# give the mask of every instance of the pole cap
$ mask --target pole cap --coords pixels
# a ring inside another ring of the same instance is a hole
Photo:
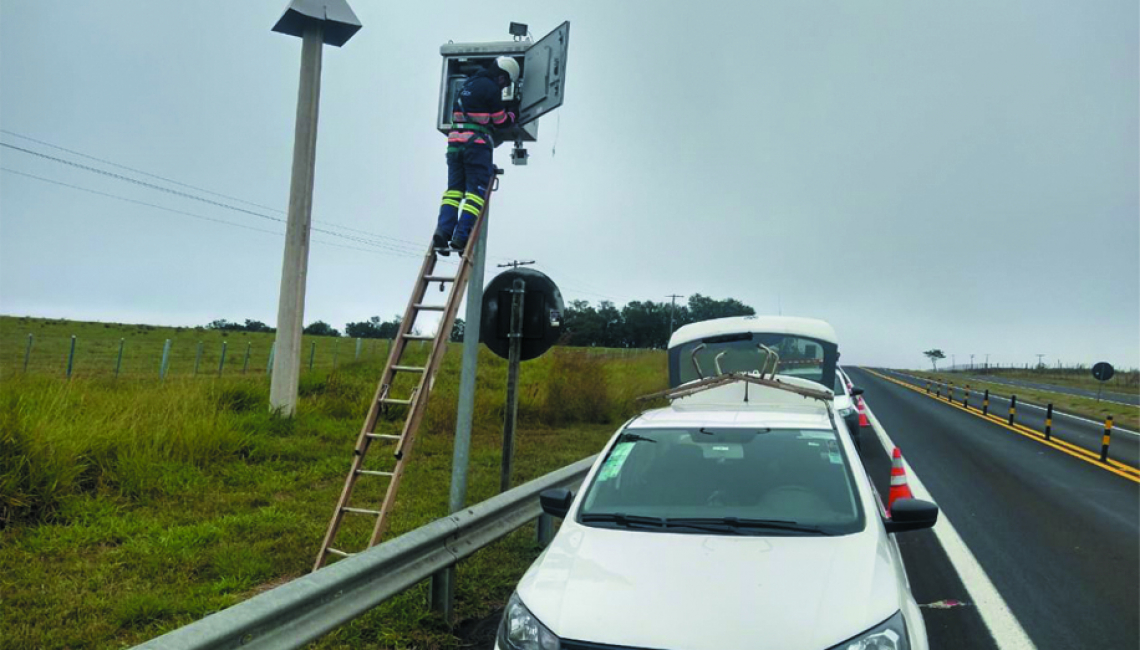
[[[324,44],[340,47],[344,45],[362,26],[346,0],[291,0],[285,12],[273,27],[272,31],[300,37],[303,33],[306,25],[311,21],[324,21],[323,40]]]

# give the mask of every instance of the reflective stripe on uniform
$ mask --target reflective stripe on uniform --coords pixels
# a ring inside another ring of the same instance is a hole
[[[485,202],[481,196],[473,193],[468,192],[464,194],[464,198],[469,201],[473,202],[482,208]]]
[[[493,114],[491,117],[493,121],[496,125],[500,125],[507,121],[507,115],[505,110],[501,110]]]
[[[457,200],[448,198],[444,198],[442,201],[443,205],[451,206],[456,208],[460,208],[460,202]]]
[[[465,202],[462,207],[462,211],[468,212],[477,217],[481,211],[481,207],[471,204],[473,203]]]
[[[461,199],[464,193],[462,190],[448,190],[443,194],[444,198],[448,198]]]

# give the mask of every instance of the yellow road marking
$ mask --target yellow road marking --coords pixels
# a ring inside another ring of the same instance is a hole
[[[948,405],[971,414],[1040,443],[1058,450],[1082,461],[1089,463],[1140,484],[1140,469],[1110,459],[1109,463],[1104,463],[1099,460],[1099,454],[1065,441],[1054,438],[1050,440],[1044,440],[1043,434],[1022,425],[1009,425],[1006,420],[990,415],[984,415],[972,409],[963,407],[955,403],[947,403]],[[881,374],[864,367],[863,370],[877,377],[896,384],[922,395],[926,395],[939,402],[943,401],[925,393],[923,389]]]

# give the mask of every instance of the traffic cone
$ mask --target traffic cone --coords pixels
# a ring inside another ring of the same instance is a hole
[[[889,515],[894,502],[900,498],[913,498],[913,495],[908,485],[904,467],[902,463],[902,458],[900,449],[896,447],[893,452],[892,461],[890,484],[887,509]]]
[[[857,408],[859,415],[859,426],[864,427],[871,426],[866,415],[865,406],[862,396],[857,398]]]

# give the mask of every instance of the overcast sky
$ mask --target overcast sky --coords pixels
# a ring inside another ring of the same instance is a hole
[[[490,252],[494,264],[513,258],[536,259],[570,299],[665,300],[668,293],[736,297],[764,313],[821,317],[836,326],[846,362],[918,367],[925,349],[938,346],[962,362],[989,352],[993,362],[1094,362],[1140,366],[1140,87],[1137,1],[802,2],[495,2],[464,9],[454,2],[351,2],[364,27],[343,49],[325,48],[314,206],[315,225],[347,236],[314,233],[305,320],[350,321],[402,312],[445,187],[444,138],[434,130],[442,42],[505,40],[509,20],[527,22],[537,38],[564,20],[572,21],[565,107],[543,119],[529,167],[511,167],[505,145],[495,155],[507,172],[493,201]],[[0,140],[281,219],[287,203],[301,40],[270,31],[285,1],[0,0]],[[0,313],[180,325],[253,318],[275,324],[283,241],[283,224],[3,148],[0,157]],[[49,148],[22,135],[224,195],[207,194]],[[10,170],[229,223],[220,223],[57,185]]]

